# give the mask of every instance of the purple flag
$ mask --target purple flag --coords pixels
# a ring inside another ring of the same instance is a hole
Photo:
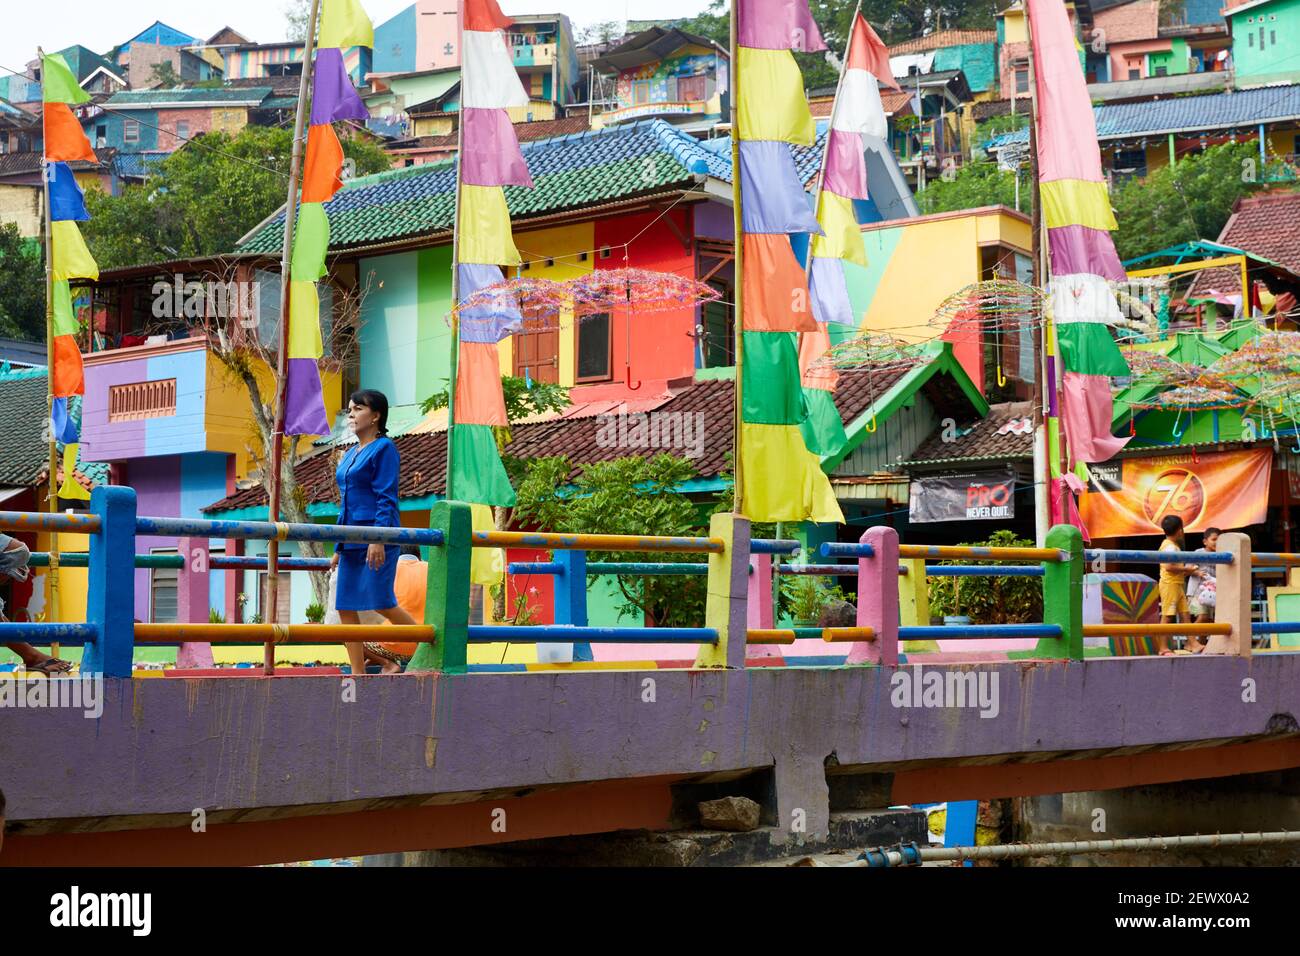
[[[465,309],[459,314],[459,335],[462,342],[494,344],[522,327],[522,320],[516,295],[503,289],[500,294],[487,301]],[[459,264],[459,295],[462,302],[475,293],[503,281],[503,272],[497,265],[471,264]]]
[[[318,367],[316,359],[287,359],[285,435],[325,435],[331,433],[331,429],[325,413]]]
[[[320,48],[317,52],[313,82],[310,125],[322,125],[338,120],[352,119],[364,122],[370,116],[352,83],[343,62],[341,50],[334,48]]]
[[[759,49],[790,50],[797,52],[816,52],[828,49],[811,14],[807,0],[739,0],[738,41],[740,46]]]
[[[1049,259],[1054,273],[1062,275],[1089,273],[1117,282],[1126,280],[1126,273],[1117,256],[1113,242],[1108,232],[1081,225],[1069,225],[1047,229]]]
[[[796,169],[789,144],[776,141],[741,141],[740,148],[741,184],[743,229],[746,233],[767,234],[783,234],[802,233],[822,234]]]
[[[513,185],[531,187],[533,183],[526,163],[522,156],[512,124],[506,111],[501,109],[466,108],[462,110],[463,124],[461,146],[463,161],[463,182],[468,185],[487,186]]]
[[[860,134],[831,129],[828,134],[830,138],[827,154],[822,188],[831,193],[850,199],[867,199],[867,173],[862,140]]]
[[[842,260],[831,258],[813,257],[811,261],[809,284],[812,307],[814,318],[823,323],[830,322],[856,327],[858,322],[850,299]]]

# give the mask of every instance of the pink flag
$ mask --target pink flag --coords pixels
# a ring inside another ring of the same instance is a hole
[[[515,133],[507,112],[502,109],[485,109],[467,108],[462,110],[463,126],[462,132],[463,182],[470,185],[491,186],[515,185],[533,187],[533,182],[521,153]]]
[[[1068,371],[1064,373],[1061,416],[1068,439],[1069,452],[1075,461],[1100,462],[1109,460],[1128,443],[1129,437],[1114,437],[1111,432],[1112,403],[1110,379],[1107,375],[1090,375]]]

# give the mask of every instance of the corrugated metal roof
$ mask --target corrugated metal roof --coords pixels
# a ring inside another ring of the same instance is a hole
[[[124,91],[116,93],[105,102],[106,107],[122,109],[141,108],[154,108],[165,105],[172,105],[192,107],[199,104],[212,103],[224,106],[238,105],[257,106],[272,93],[271,87],[266,86],[239,88],[222,87],[218,88],[182,88]]]

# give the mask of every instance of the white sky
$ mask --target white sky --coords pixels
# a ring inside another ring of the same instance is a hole
[[[5,0],[1,11],[5,23],[0,32],[0,67],[21,71],[40,45],[50,52],[79,43],[101,55],[158,20],[192,35],[205,39],[227,25],[256,42],[271,42],[285,39],[285,0],[225,0],[201,2],[190,0],[58,0],[52,2]],[[587,24],[612,19],[642,19],[692,16],[706,8],[709,0],[499,0],[504,13],[567,13],[576,31]],[[412,0],[363,0],[363,7],[377,25],[408,6]]]

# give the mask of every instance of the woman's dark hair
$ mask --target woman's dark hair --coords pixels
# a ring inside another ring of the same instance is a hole
[[[352,393],[349,399],[350,403],[366,407],[379,414],[378,435],[387,435],[387,421],[389,409],[389,403],[387,398],[382,392],[371,389],[361,389]]]
[[[1172,536],[1183,530],[1183,521],[1178,515],[1166,515],[1161,521],[1161,527],[1164,533],[1168,536]]]

